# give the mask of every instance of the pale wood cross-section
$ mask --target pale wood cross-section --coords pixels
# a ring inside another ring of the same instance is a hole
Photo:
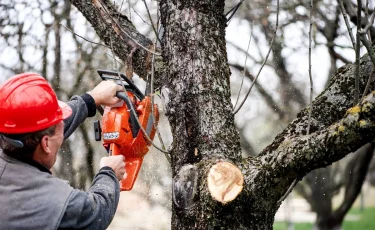
[[[214,199],[224,204],[225,204],[233,200],[239,195],[243,188],[243,182],[244,180],[243,175],[239,168],[233,164],[228,162],[219,162],[211,167],[210,171],[209,171],[207,179],[209,192]]]

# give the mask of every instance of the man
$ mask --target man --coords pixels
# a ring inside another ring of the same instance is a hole
[[[0,86],[0,149],[0,197],[0,230],[15,229],[106,229],[115,214],[119,199],[120,190],[118,181],[122,179],[125,173],[123,156],[117,156],[103,157],[100,162],[100,169],[87,193],[73,188],[68,183],[53,176],[50,171],[56,160],[57,153],[62,143],[87,117],[94,116],[96,111],[96,105],[114,105],[120,100],[115,97],[116,91],[123,91],[121,87],[110,81],[103,81],[91,91],[81,96],[74,96],[67,104],[57,100],[56,94],[45,79],[34,73],[25,73],[14,76]]]

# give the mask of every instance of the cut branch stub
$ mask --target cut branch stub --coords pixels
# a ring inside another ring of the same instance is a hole
[[[219,162],[211,167],[210,171],[209,171],[207,179],[209,192],[214,199],[224,204],[225,204],[233,200],[239,195],[243,188],[243,184],[244,180],[242,173],[238,167],[228,162]]]

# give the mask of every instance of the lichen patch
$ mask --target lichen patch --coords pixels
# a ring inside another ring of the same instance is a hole
[[[355,114],[360,112],[361,110],[359,106],[357,106],[359,105],[355,106],[347,110],[348,113],[351,114]]]

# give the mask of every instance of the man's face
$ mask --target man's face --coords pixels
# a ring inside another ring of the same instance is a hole
[[[63,137],[64,131],[64,124],[62,120],[61,122],[56,125],[55,133],[54,135],[49,137],[48,140],[49,143],[48,144],[52,153],[49,158],[48,161],[45,166],[50,169],[52,168],[56,161],[57,155],[57,153],[61,146],[63,141],[64,135]]]

